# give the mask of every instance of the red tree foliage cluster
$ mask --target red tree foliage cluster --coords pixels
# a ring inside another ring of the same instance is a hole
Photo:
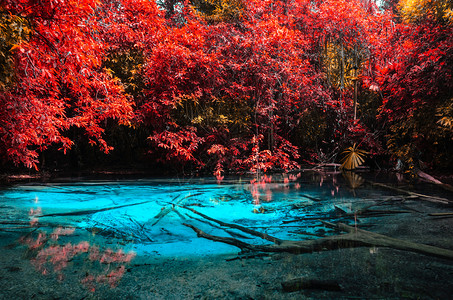
[[[383,95],[383,102],[378,117],[386,123],[388,130],[386,136],[388,148],[395,158],[405,163],[405,167],[411,169],[419,167],[420,161],[428,162],[435,166],[451,167],[453,121],[453,26],[440,23],[430,19],[426,19],[418,25],[399,24],[387,38],[384,42],[394,45],[386,49],[382,46],[378,54],[377,73],[376,78]]]
[[[147,128],[151,150],[164,161],[193,169],[213,171],[218,177],[228,170],[251,171],[287,170],[297,168],[301,162],[334,160],[340,151],[355,142],[375,154],[387,148],[396,156],[411,155],[427,141],[420,115],[435,101],[433,116],[440,116],[429,126],[438,128],[439,134],[435,141],[445,143],[451,140],[451,60],[451,25],[428,20],[415,24],[398,23],[390,11],[381,10],[371,1],[322,0],[176,1],[119,0],[111,1],[98,0],[68,1],[6,0],[1,3],[2,27],[1,64],[12,73],[0,84],[0,153],[6,160],[36,168],[41,151],[56,145],[66,152],[76,141],[69,139],[68,131],[74,127],[83,129],[90,141],[107,153],[110,149],[104,134],[112,119],[135,130]],[[395,142],[395,135],[411,126],[410,137],[418,142],[409,153],[398,153],[407,144]],[[354,87],[360,94],[359,118],[353,119]],[[30,34],[20,35],[25,30]]]
[[[7,25],[28,27],[31,32],[30,38],[12,46],[9,50],[14,56],[15,84],[0,93],[0,136],[1,140],[0,149],[2,156],[30,167],[36,167],[38,153],[52,144],[59,144],[64,152],[74,143],[63,134],[70,126],[83,127],[93,143],[97,143],[106,153],[111,149],[102,138],[102,121],[112,117],[123,123],[128,123],[132,115],[132,103],[125,94],[121,83],[102,68],[103,56],[109,48],[102,35],[104,24],[95,18],[97,1],[2,1],[1,14],[15,14],[26,20],[24,24],[11,23]]]

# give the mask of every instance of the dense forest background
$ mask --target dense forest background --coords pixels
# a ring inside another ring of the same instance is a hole
[[[453,3],[448,0],[388,0],[377,3],[369,0],[112,0],[5,0],[0,3],[0,157],[4,172],[20,168],[54,171],[101,168],[123,168],[155,170],[163,174],[174,172],[195,172],[222,176],[233,173],[296,169],[305,164],[340,162],[343,150],[365,156],[370,167],[395,168],[411,172],[417,169],[451,170],[453,166]]]

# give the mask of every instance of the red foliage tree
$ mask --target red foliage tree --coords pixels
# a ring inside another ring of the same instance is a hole
[[[381,47],[377,76],[378,82],[384,99],[379,116],[387,126],[387,144],[389,152],[395,160],[399,160],[405,163],[405,167],[411,169],[419,167],[420,160],[428,161],[437,167],[447,167],[452,165],[451,154],[453,103],[453,49],[453,27],[427,19],[417,24],[398,24],[387,41],[393,47]]]
[[[335,3],[324,0],[314,11],[312,1],[300,0],[288,5],[287,1],[249,1],[243,5],[241,17],[229,21],[207,22],[187,6],[180,8],[179,19],[185,22],[175,22],[174,11],[171,15],[172,22],[166,22],[158,31],[159,38],[144,46],[143,51],[145,59],[141,73],[144,85],[143,96],[137,99],[139,120],[153,129],[154,133],[150,138],[164,159],[172,161],[179,165],[187,164],[197,168],[215,169],[215,173],[220,176],[223,170],[253,170],[290,169],[298,166],[299,150],[292,142],[296,129],[308,110],[314,109],[344,118],[332,132],[338,136],[333,140],[345,139],[344,131],[351,128],[352,134],[362,133],[364,127],[357,124],[350,125],[344,112],[352,106],[352,102],[337,98],[332,88],[326,85],[320,60],[320,53],[326,39],[338,39],[347,46],[371,47],[370,39],[376,38],[376,32],[370,28],[378,22],[377,14],[369,3],[340,1]],[[339,10],[342,16],[335,17]],[[364,15],[375,18],[364,19]]]
[[[133,122],[136,127],[146,127],[155,153],[168,163],[213,171],[220,177],[226,170],[259,172],[275,169],[287,170],[298,167],[301,152],[318,152],[317,158],[322,160],[322,147],[335,154],[353,143],[362,144],[372,151],[379,148],[375,136],[359,118],[354,118],[354,87],[380,92],[385,96],[380,118],[390,124],[390,133],[412,132],[407,136],[412,140],[426,141],[427,132],[420,120],[426,120],[424,112],[429,109],[442,125],[449,124],[451,106],[451,25],[431,22],[408,26],[396,26],[391,20],[393,15],[379,11],[372,1],[363,0],[285,1],[256,0],[242,1],[162,1],[160,6],[149,0],[79,1],[7,1],[2,2],[0,12],[27,21],[21,25],[11,17],[7,18],[18,33],[22,25],[30,29],[30,35],[11,44],[11,38],[0,50],[13,58],[14,74],[8,77],[8,85],[1,82],[0,107],[0,155],[14,162],[36,167],[39,152],[58,143],[65,152],[74,143],[65,133],[72,127],[82,128],[92,143],[107,152],[111,149],[104,140],[104,130],[107,119],[116,119],[121,125]],[[440,124],[432,123],[430,128],[438,128]]]
[[[83,128],[92,144],[98,144],[103,151],[108,152],[110,148],[103,139],[103,122],[110,118],[117,119],[121,123],[128,123],[132,113],[131,104],[123,92],[123,86],[102,67],[105,52],[108,47],[100,34],[105,25],[95,18],[98,1],[87,0],[81,1],[2,1],[1,12],[19,16],[27,21],[32,33],[28,40],[23,40],[10,49],[14,56],[15,84],[0,93],[0,117],[2,121],[0,128],[0,150],[2,157],[30,167],[37,167],[38,152],[53,144],[59,144],[64,152],[74,143],[63,134],[72,126]]]
[[[213,156],[215,160],[210,166],[215,166],[217,175],[224,168],[239,170],[280,168],[285,169],[296,167],[295,159],[299,156],[297,149],[289,141],[285,131],[296,119],[300,109],[319,94],[319,87],[313,86],[311,77],[316,75],[305,53],[307,41],[283,16],[284,8],[278,3],[256,1],[248,3],[246,17],[238,23],[222,23],[209,24],[193,15],[187,17],[184,26],[168,28],[167,38],[150,50],[149,60],[144,71],[147,98],[141,110],[144,122],[154,124],[155,134],[151,139],[168,153],[166,157],[180,157],[180,162],[187,161],[203,167],[208,158],[201,160],[195,157]],[[215,109],[214,117],[210,118],[209,113]],[[227,106],[236,106],[235,111]],[[190,135],[192,143],[187,140]],[[181,146],[185,149],[174,149]]]

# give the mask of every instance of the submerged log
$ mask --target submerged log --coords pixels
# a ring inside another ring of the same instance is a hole
[[[381,183],[369,182],[371,185],[393,190],[402,193],[415,197],[422,198],[420,199],[435,203],[448,204],[453,204],[453,201],[440,197],[427,195],[413,192],[402,189],[384,184]]]
[[[321,202],[322,200],[318,198],[313,197],[305,194],[301,194],[300,197],[302,197],[306,198],[310,200],[312,200],[316,202]]]
[[[187,215],[189,217],[200,222],[205,223],[215,228],[220,229],[224,231],[233,237],[235,237],[245,239],[252,239],[251,237],[247,236],[241,234],[228,229],[229,228],[227,228],[217,225],[211,223],[207,220],[193,216]]]
[[[277,238],[276,238],[264,233],[235,224],[227,223],[221,221],[210,217],[206,215],[199,212],[192,208],[184,206],[179,206],[190,211],[210,221],[217,223],[222,226],[228,227],[241,230],[242,231],[247,233],[275,243],[279,244],[283,241]],[[183,224],[190,227],[193,229],[195,229],[186,224]]]
[[[36,226],[32,226],[30,225],[28,226],[20,226],[12,227],[0,228],[0,231],[8,232],[12,231],[16,232],[15,231],[19,229],[19,230],[33,228]]]
[[[284,291],[291,292],[297,291],[305,289],[318,289],[332,291],[341,291],[342,289],[338,282],[333,280],[322,280],[306,278],[296,278],[291,280],[287,281],[281,283]]]
[[[60,213],[55,213],[38,215],[34,216],[37,218],[46,217],[67,216],[75,216],[93,214],[99,212],[100,212],[128,207],[139,205],[151,202],[151,200],[149,201],[145,201],[137,203],[128,204],[110,207],[98,209],[86,210],[68,212]]]
[[[201,195],[201,193],[198,193],[194,194],[190,194],[182,198],[177,201],[174,200],[178,199],[181,195],[181,194],[178,195],[171,200],[168,204],[168,206],[164,206],[162,207],[160,212],[153,218],[157,220],[151,224],[151,227],[155,225],[168,214],[173,211],[175,211],[184,221],[184,217],[176,210],[176,206],[180,205],[182,202],[191,197],[198,196],[196,195]]]
[[[453,217],[453,212],[446,212],[444,213],[431,213],[427,215],[432,216],[439,216],[444,217],[449,216]]]
[[[386,215],[396,214],[407,213],[412,213],[412,211],[406,210],[385,210],[371,209],[368,209],[364,210],[360,210],[355,213],[358,215],[363,216],[367,216]]]
[[[387,247],[400,250],[413,252],[452,260],[453,258],[453,250],[451,250],[429,245],[412,242],[394,238],[383,235],[349,226],[340,222],[336,227],[341,230],[349,233],[343,236],[352,235],[354,240],[361,241],[370,246],[374,246]]]
[[[284,252],[296,254],[308,253],[345,248],[351,248],[367,246],[368,247],[387,247],[399,250],[408,251],[446,259],[453,260],[453,250],[445,249],[433,246],[406,241],[367,231],[341,223],[335,224],[323,222],[326,226],[347,232],[346,234],[331,236],[313,240],[303,240],[297,241],[277,239],[278,243],[270,244],[250,244],[234,238],[210,235],[191,224],[185,223],[183,224],[196,232],[198,236],[214,241],[220,242],[232,245],[237,247],[244,251],[271,252]],[[238,225],[225,223],[206,216],[206,215],[196,212],[196,213],[222,225],[241,230],[245,229],[244,232],[250,233],[250,229]],[[253,230],[253,235],[260,237],[262,236]]]
[[[453,192],[453,186],[449,185],[451,184],[446,184],[442,182],[430,175],[424,172],[419,170],[417,173],[417,175],[421,178],[442,188],[451,192],[452,190]]]

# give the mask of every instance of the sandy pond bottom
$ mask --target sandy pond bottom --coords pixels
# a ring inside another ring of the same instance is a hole
[[[298,255],[282,253],[251,257],[239,255],[239,248],[198,238],[192,230],[181,226],[182,222],[191,222],[212,234],[225,235],[221,228],[212,229],[199,218],[189,218],[189,214],[180,209],[179,214],[172,210],[167,214],[160,214],[174,202],[185,197],[187,185],[175,196],[173,187],[170,197],[163,192],[148,208],[148,219],[142,219],[138,205],[78,216],[39,217],[39,226],[33,223],[35,217],[74,210],[69,204],[57,201],[62,206],[50,205],[48,201],[58,199],[63,189],[67,199],[67,187],[46,186],[38,188],[15,187],[0,194],[2,214],[0,237],[0,299],[405,299],[451,299],[453,292],[453,261],[410,252],[380,247],[367,247],[333,250]],[[312,212],[331,222],[343,222],[396,238],[453,249],[453,218],[433,218],[427,214],[451,211],[451,207],[414,199],[400,199],[382,204],[382,198],[395,196],[365,187],[351,194],[330,188],[325,191],[308,189],[304,182],[289,191],[282,188],[287,181],[256,190],[249,185],[218,190],[214,184],[206,188],[210,192],[198,192],[198,196],[178,203],[190,206],[216,218],[250,227],[254,226],[271,234],[290,239],[314,238],[313,234],[330,235],[337,233],[321,230],[319,221],[313,226]],[[118,190],[96,186],[83,198],[79,190],[76,201],[85,205],[78,210],[85,210],[95,207],[89,202],[95,200],[103,204],[95,209],[143,201],[144,195],[136,195],[119,203],[109,203]],[[310,289],[292,292],[284,291],[281,283],[299,277],[320,280],[333,280],[340,285],[341,291]],[[339,215],[337,209],[355,211],[376,203],[383,210],[403,209],[411,213],[346,218]],[[280,233],[283,224],[299,227],[304,231],[299,232],[294,228]],[[154,184],[143,193],[160,195]],[[242,202],[234,203],[237,213],[232,217],[231,206],[237,196]],[[294,220],[299,216],[306,216],[306,221],[287,223],[283,221]],[[124,233],[133,228],[132,236],[126,237]],[[307,201],[307,195],[322,202]],[[216,215],[220,204],[225,212]],[[259,241],[244,239],[251,244]],[[231,201],[222,202],[228,195]],[[268,198],[271,193],[274,203]],[[29,220],[33,224],[27,228]]]
[[[402,299],[450,299],[453,292],[452,280],[453,272],[453,263],[413,253],[383,248],[373,249],[364,248],[344,249],[303,255],[277,254],[267,257],[227,261],[235,255],[161,258],[137,257],[125,266],[125,273],[111,285],[107,277],[103,282],[97,278],[86,282],[87,275],[90,271],[86,261],[74,260],[59,274],[54,273],[43,275],[36,271],[17,249],[3,249],[0,264],[0,299],[7,299]],[[294,292],[285,292],[280,283],[298,277],[303,277],[312,279],[335,280],[341,285],[342,291],[307,290]]]

